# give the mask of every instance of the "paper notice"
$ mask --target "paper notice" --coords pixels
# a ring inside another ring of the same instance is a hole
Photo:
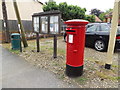
[[[69,35],[69,40],[68,41],[69,43],[73,43],[73,35]]]

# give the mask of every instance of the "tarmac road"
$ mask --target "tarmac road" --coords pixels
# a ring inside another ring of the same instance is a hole
[[[65,83],[61,80],[56,78],[56,76],[52,73],[48,71],[41,69],[38,68],[31,65],[22,58],[17,55],[15,55],[11,53],[5,49],[2,48],[2,88],[70,88],[68,87],[74,88],[74,86],[70,85],[66,85],[66,83]]]

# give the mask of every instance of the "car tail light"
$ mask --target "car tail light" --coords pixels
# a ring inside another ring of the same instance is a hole
[[[120,36],[117,36],[116,39],[120,39]]]

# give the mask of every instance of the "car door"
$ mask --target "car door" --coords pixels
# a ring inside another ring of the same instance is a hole
[[[109,24],[103,23],[100,24],[100,30],[96,33],[98,33],[96,39],[100,39],[100,40],[104,41],[105,44],[108,45],[109,37],[110,31],[110,27],[107,25]]]
[[[96,32],[98,28],[99,25],[97,24],[93,24],[91,25],[87,25],[86,34],[86,42],[85,40],[86,44],[84,45],[89,46],[93,46],[94,44],[94,42],[96,38]]]

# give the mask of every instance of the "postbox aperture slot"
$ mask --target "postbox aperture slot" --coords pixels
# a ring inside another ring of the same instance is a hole
[[[66,30],[66,32],[77,32],[74,30]]]
[[[68,30],[67,28],[66,33],[69,34],[77,34],[77,31],[75,30]]]

